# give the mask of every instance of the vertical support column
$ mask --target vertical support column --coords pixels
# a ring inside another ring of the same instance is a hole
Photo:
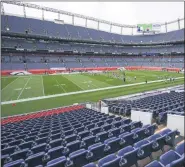
[[[74,26],[74,14],[72,17],[72,23]]]
[[[60,20],[60,13],[58,13],[58,20]]]
[[[99,24],[100,24],[98,20],[98,25],[97,29],[99,30]]]
[[[123,27],[121,27],[121,34],[123,34]]]
[[[26,10],[24,5],[23,8],[24,16],[26,19]]]
[[[167,34],[167,23],[165,21],[165,26],[166,32]]]
[[[132,28],[132,36],[133,34],[133,26]]]
[[[112,24],[110,24],[110,34],[112,30]]]
[[[87,19],[86,17],[85,24],[86,29],[87,27]]]
[[[42,18],[44,21],[44,10],[42,10]]]
[[[5,14],[3,2],[1,2],[1,8],[2,10],[1,11],[3,15]]]
[[[180,31],[180,19],[178,19],[178,27]]]

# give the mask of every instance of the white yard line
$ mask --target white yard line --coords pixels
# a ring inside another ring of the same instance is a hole
[[[1,91],[1,92],[7,88],[7,87],[13,83],[18,79],[20,78],[18,76],[17,78],[4,87]]]
[[[23,92],[26,86],[31,78],[31,76],[27,81],[26,83],[22,89],[17,99],[18,100]]]
[[[142,85],[146,84],[145,82],[141,82],[139,83],[130,84],[124,85],[114,86],[110,87],[100,88],[96,89],[86,90],[75,92],[71,92],[67,93],[59,94],[44,96],[30,98],[24,99],[16,100],[1,102],[2,105],[6,104],[10,104],[14,103],[23,102],[37,100],[50,98],[57,97],[65,96],[70,95],[79,94],[93,92],[105,90],[120,88],[124,87],[128,87],[138,85]],[[153,83],[163,82],[166,80],[157,80],[153,81],[149,81],[148,84]],[[176,80],[184,78],[185,77],[179,77],[177,78],[176,79]]]
[[[43,93],[44,97],[45,96],[44,87],[43,80],[43,76],[41,74],[42,81]]]
[[[65,93],[66,91],[63,87],[62,85],[61,87],[61,83],[60,85],[56,78],[55,77],[55,79],[58,85],[62,88]]]
[[[83,88],[82,87],[78,85],[74,82],[71,80],[70,80],[64,76],[61,77],[63,77],[67,79],[67,80],[71,82],[75,85],[83,90],[85,89]]]

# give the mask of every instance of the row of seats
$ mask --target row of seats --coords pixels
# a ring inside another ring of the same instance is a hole
[[[22,151],[12,155],[10,159],[6,154],[2,157],[13,160],[15,160],[4,165],[5,167],[9,166],[13,166],[18,163],[23,165],[27,164],[28,167],[31,166],[43,165],[56,167],[59,166],[63,166],[80,167],[89,163],[90,162],[94,162],[101,159],[98,164],[101,166],[105,164],[111,167],[112,166],[120,164],[124,166],[131,166],[135,164],[137,165],[137,161],[150,157],[152,160],[152,152],[155,152],[159,150],[163,150],[163,147],[166,145],[174,146],[174,142],[177,131],[172,131],[166,128],[166,130],[148,137],[148,138],[142,140],[135,143],[131,143],[132,139],[129,133],[127,132],[118,137],[114,137],[107,139],[103,142],[101,142],[91,145],[87,148],[82,148],[70,153],[67,158],[63,153],[65,149],[61,146],[56,147],[46,153],[42,152],[37,153],[32,155],[26,154],[29,150],[22,150]],[[117,157],[112,154],[118,151]],[[22,158],[26,157],[25,162],[23,159],[19,159],[20,157]]]
[[[118,153],[117,155],[113,154],[111,154],[99,160],[97,166],[95,163],[91,163],[84,166],[82,167],[126,167],[134,165],[138,166],[137,161],[142,159],[137,156],[145,155],[143,154],[138,154],[137,149],[134,148],[130,146],[127,147],[122,149],[123,150],[118,151]],[[182,167],[185,165],[184,154],[184,143],[181,144],[177,146],[176,145],[175,151],[171,150],[165,153],[161,156],[160,157],[160,162],[159,162],[156,160],[145,166],[146,167]],[[148,152],[148,154],[142,157],[148,156],[151,156],[151,152]]]
[[[17,49],[34,50],[53,50],[58,52],[61,51],[61,52],[66,51],[72,51],[82,53],[90,52],[103,53],[115,53],[119,54],[124,53],[131,53],[136,55],[140,54],[153,55],[159,53],[184,53],[184,45],[182,44],[178,44],[170,46],[160,46],[140,47],[126,46],[122,47],[101,45],[96,45],[76,44],[65,44],[54,42],[47,42],[28,40],[22,40],[14,38],[2,38],[2,49],[7,48],[13,49]]]
[[[116,114],[125,115],[130,115],[131,113],[131,109],[134,108],[134,110],[140,110],[144,111],[149,112],[149,111],[153,113],[153,118],[157,120],[158,123],[163,122],[163,120],[166,120],[167,114],[168,113],[172,113],[180,115],[184,115],[184,91],[180,92],[161,93],[156,95],[155,95],[138,99],[137,100],[129,101],[120,101],[107,104],[109,105],[109,111]]]
[[[171,150],[160,156],[160,157],[159,161],[156,160],[147,165],[146,167],[184,167],[185,165],[185,161],[184,148],[185,150],[184,144],[185,144],[184,142],[176,146],[175,150]]]
[[[2,15],[1,18],[2,23],[1,26],[1,30],[4,32],[12,32],[26,34],[39,35],[53,37],[58,37],[68,39],[75,39],[82,40],[82,39],[98,41],[114,42],[121,43],[146,43],[161,42],[178,41],[182,41],[184,38],[184,29],[179,30],[166,33],[159,34],[153,35],[141,35],[137,36],[127,35],[116,34],[88,28],[66,24],[58,24],[54,22],[50,21],[34,19],[7,15]]]

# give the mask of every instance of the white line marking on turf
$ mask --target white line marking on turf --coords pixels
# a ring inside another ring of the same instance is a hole
[[[83,90],[85,90],[80,86],[76,84],[76,83],[71,80],[67,78],[63,75],[63,77],[67,79],[67,80],[71,82],[75,85]]]
[[[23,88],[22,89],[22,90],[19,95],[17,99],[18,100],[23,92],[26,86],[31,78],[31,76],[27,81]]]
[[[79,94],[93,92],[105,90],[120,88],[124,87],[128,87],[138,85],[142,85],[146,84],[145,82],[141,82],[139,83],[135,83],[131,84],[123,85],[108,87],[101,88],[95,89],[86,90],[75,92],[71,92],[67,93],[59,94],[44,96],[35,97],[31,98],[16,100],[11,101],[7,101],[1,102],[2,105],[15,103],[29,101],[44,99],[56,97],[58,97],[70,95]],[[149,81],[148,84],[152,83],[156,83],[166,81],[164,80],[156,80],[154,81]],[[183,77],[180,77],[176,78],[176,80],[185,78]],[[177,84],[176,86],[178,86]]]
[[[4,87],[1,91],[2,91],[7,88],[7,87],[13,83],[18,79],[20,78],[18,76],[17,78]]]
[[[17,91],[22,90],[22,88],[21,88],[16,88],[18,89],[13,89]]]
[[[60,85],[61,89],[62,88],[65,93],[66,91],[63,87],[62,85],[61,87],[61,84],[59,84],[59,83],[56,78],[55,79],[58,84],[59,86]]]
[[[41,74],[42,82],[43,94],[45,96],[44,86],[43,81],[43,76]]]

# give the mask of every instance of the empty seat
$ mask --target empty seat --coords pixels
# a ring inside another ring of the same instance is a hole
[[[49,145],[53,148],[59,146],[61,146],[63,143],[63,139],[61,138],[59,139],[57,139],[50,141]]]
[[[3,166],[5,167],[18,167],[26,165],[25,164],[23,159],[18,159],[20,160],[13,161],[8,163]]]
[[[67,155],[75,151],[80,149],[81,144],[82,143],[78,140],[71,142],[66,145],[67,151],[66,150],[65,155]]]
[[[69,154],[69,156],[70,160],[73,165],[73,166],[77,167],[81,167],[89,162],[88,159],[88,151],[84,149],[79,149],[81,150],[78,150]]]
[[[169,151],[164,154],[160,156],[160,162],[165,166],[166,166],[176,160],[180,159],[181,157],[179,154],[172,150]]]
[[[109,138],[109,133],[107,132],[101,132],[97,134],[96,137],[96,142],[103,142],[107,139]]]
[[[146,167],[163,167],[165,166],[156,160],[154,160],[154,161],[145,166]]]
[[[41,152],[46,151],[49,145],[48,145],[45,143],[41,144],[35,146],[31,148],[31,151],[35,154]]]
[[[85,167],[96,167],[96,164],[94,163],[89,163],[89,164],[82,166]]]
[[[163,151],[165,150],[163,149],[165,144],[165,137],[160,135],[161,134],[156,133],[158,134],[155,134],[149,137],[148,140],[148,141],[152,142],[152,152],[155,152],[160,150]]]
[[[27,167],[31,167],[40,165],[44,165],[46,162],[43,161],[43,160],[45,153],[46,152],[40,152],[36,154],[34,154],[29,156],[25,161],[27,165]]]
[[[98,160],[105,156],[105,145],[101,143],[96,143],[96,144],[89,146],[88,149],[91,153],[92,151],[92,155],[93,155],[90,160],[91,160],[91,162],[97,161]]]
[[[147,157],[150,157],[152,160],[152,143],[147,140],[142,140],[134,144],[134,148],[139,149],[138,154],[138,158],[141,160]]]
[[[47,163],[47,167],[65,167],[66,165],[67,160],[65,156],[63,156],[52,160]]]
[[[20,149],[24,149],[29,148],[29,149],[33,146],[37,144],[32,141],[28,141],[30,142],[25,142],[18,145],[18,146]]]
[[[92,135],[96,135],[96,134],[101,132],[101,128],[100,127],[96,127],[91,129],[90,130],[90,131]]]
[[[17,147],[15,146],[11,146],[9,147],[8,147],[4,149],[1,150],[1,154],[3,155],[7,154],[11,154],[15,151]]]
[[[63,151],[64,153],[64,147],[62,146],[57,146],[59,147],[55,147],[47,151],[49,152],[47,153],[49,157],[49,160],[52,160],[62,156],[63,155],[64,155]]]
[[[81,139],[86,137],[89,136],[90,132],[87,130],[81,132],[79,132],[78,135]]]
[[[7,161],[8,159],[9,161],[9,157],[10,158],[8,154],[4,155],[1,155],[1,166],[3,166]]]
[[[107,156],[103,158],[98,161],[98,167],[103,167],[104,165],[105,164],[116,159],[118,157],[114,154],[109,154],[111,155],[107,155]]]
[[[76,134],[72,134],[72,135],[67,136],[64,138],[65,144],[71,142],[75,141],[76,139],[77,141],[77,135]]]
[[[125,147],[131,145],[135,144],[134,143],[134,138],[133,140],[134,134],[132,133],[127,132],[125,133],[124,133],[120,135],[119,134],[119,138],[122,139],[120,141],[121,147]]]
[[[110,147],[108,151],[108,153],[114,153],[118,151],[121,147],[120,142],[120,138],[113,137],[111,138],[110,138],[104,141],[104,144],[108,145]]]
[[[118,151],[118,156],[123,158],[124,161],[123,162],[125,167],[135,165],[137,166],[138,165],[137,163],[138,159],[137,155],[138,151],[138,149],[136,149],[131,146],[128,146]]]
[[[185,143],[185,142],[184,142],[180,144],[175,147],[175,150],[178,154],[183,155],[185,150],[185,145],[184,147]]]
[[[11,153],[10,159],[14,161],[20,159],[26,159],[29,154],[31,154],[31,151],[27,148],[22,150],[17,151],[12,154]]]
[[[90,136],[86,137],[82,139],[82,143],[83,147],[88,148],[89,146],[94,144],[95,142],[96,136]]]

